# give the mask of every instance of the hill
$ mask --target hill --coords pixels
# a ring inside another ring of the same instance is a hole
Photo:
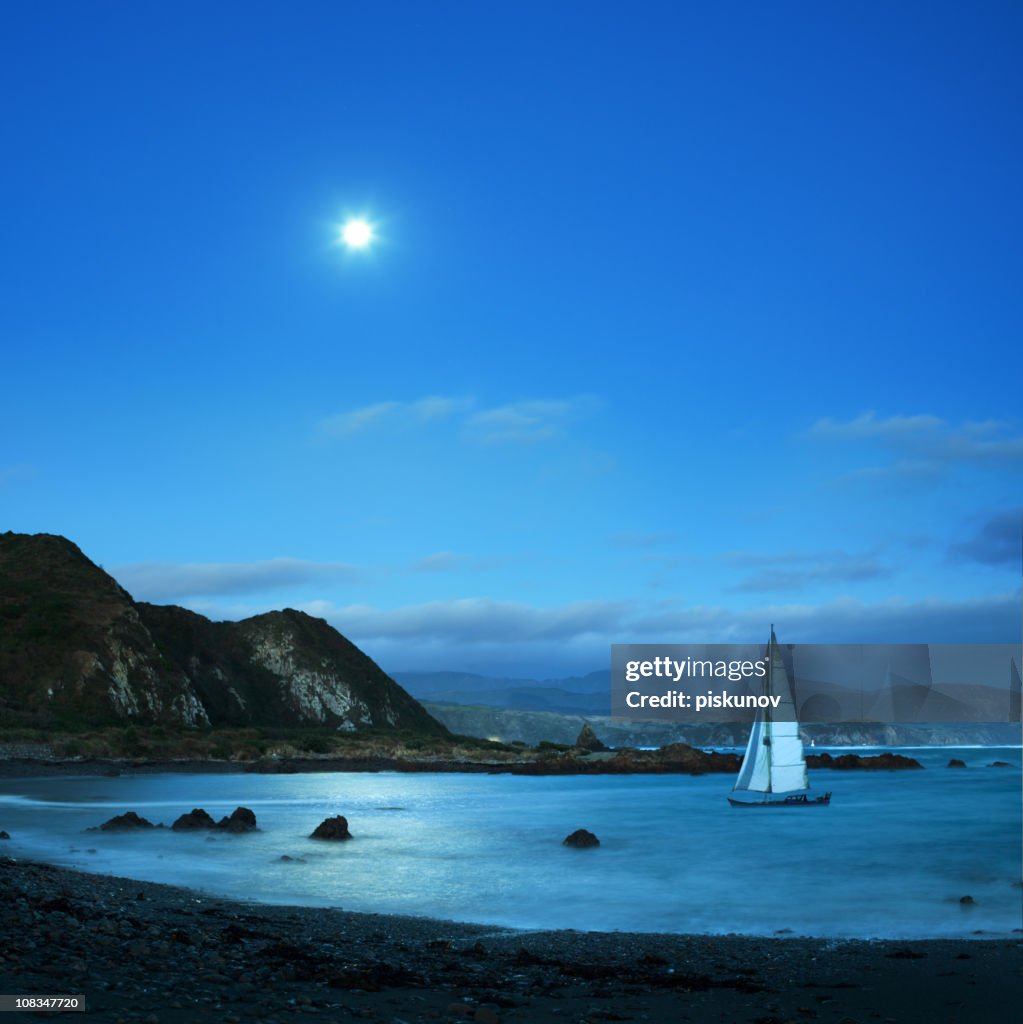
[[[295,610],[274,611],[237,622],[215,622],[184,608],[137,603],[110,575],[87,558],[75,544],[60,535],[0,533],[0,717],[5,725],[58,726],[126,722],[212,726],[275,725],[327,725],[347,731],[369,729],[443,735],[446,729],[365,654],[323,620]]]

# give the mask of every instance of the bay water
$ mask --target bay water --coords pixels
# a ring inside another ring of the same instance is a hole
[[[812,792],[833,791],[831,806],[739,809],[726,803],[733,779],[726,775],[546,776],[403,773],[226,774],[152,774],[0,780],[0,827],[11,834],[0,853],[141,880],[164,882],[249,901],[416,915],[521,928],[881,938],[1009,936],[1021,928],[1021,748],[902,748],[925,765],[924,771],[810,771]],[[255,811],[260,831],[250,834],[87,831],[128,809],[167,825],[185,811],[201,806],[217,819],[240,805]],[[354,838],[345,844],[314,841],[307,836],[324,817],[346,815]],[[577,827],[592,830],[602,841],[598,849],[572,850],[561,843]],[[967,762],[964,770],[946,767],[953,756]]]

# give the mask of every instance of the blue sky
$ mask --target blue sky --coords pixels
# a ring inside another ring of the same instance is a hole
[[[3,378],[0,528],[66,534],[142,599],[180,603],[223,619],[290,605],[324,616],[390,669],[441,668],[547,676],[607,667],[609,643],[761,641],[771,620],[787,642],[1017,641],[1020,629],[1019,523],[1023,499],[1020,195],[1023,11],[1017,4],[431,4],[51,4],[6,9],[0,68],[4,113]],[[337,243],[339,223],[363,215],[378,233],[370,249],[351,253]]]

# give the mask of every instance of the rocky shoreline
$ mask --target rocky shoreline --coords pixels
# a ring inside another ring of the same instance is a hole
[[[1018,995],[1019,940],[841,941],[800,938],[515,931],[424,919],[240,903],[182,889],[0,858],[0,882],[6,897],[0,905],[0,993],[84,995],[90,1019],[125,1024],[185,1024],[194,1020],[275,1024],[308,1017],[329,1020],[362,1019],[397,1024],[432,1021],[475,1021],[479,1024],[620,1021],[738,1021],[760,1024],[819,1021],[829,1024],[963,1020],[979,1024],[1005,1020],[1005,1009]]]
[[[376,772],[380,771],[539,775],[616,774],[736,774],[742,758],[734,753],[708,752],[677,743],[651,751],[630,749],[592,752],[569,751],[550,756],[507,758],[400,757],[383,754],[346,757],[320,756],[247,760],[141,759],[80,757],[69,759],[18,756],[0,757],[0,777],[140,774],[168,772],[193,773],[253,773],[286,774],[312,772]],[[807,757],[809,767],[842,770],[897,770],[922,768],[915,759],[889,752],[877,755],[846,754],[832,758],[827,753]]]

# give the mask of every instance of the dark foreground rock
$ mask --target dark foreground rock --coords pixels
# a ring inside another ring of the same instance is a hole
[[[324,820],[311,834],[310,838],[322,840],[341,841],[352,839],[349,829],[347,819],[343,816],[338,815]]]
[[[180,816],[171,826],[172,830],[181,831],[211,830],[215,829],[235,833],[242,833],[255,830],[257,826],[255,814],[249,808],[239,807],[229,816],[225,816],[217,823],[204,809],[198,808]]]
[[[880,942],[583,932],[524,932],[422,919],[234,902],[167,886],[75,872],[0,857],[0,992],[82,994],[90,1021],[172,1024],[270,1024],[309,1019],[415,1024],[460,1019],[487,1024],[546,1024],[629,1020],[660,1024],[694,1021],[944,1021],[1002,1024],[1018,996],[1018,940]]]
[[[171,828],[176,831],[188,831],[210,829],[216,828],[216,822],[204,809],[198,808],[183,814],[172,824]]]
[[[145,829],[151,829],[156,827],[152,822],[133,811],[129,811],[123,814],[114,816],[99,826],[101,831],[127,831]]]
[[[230,816],[224,816],[217,825],[218,829],[234,833],[242,833],[257,830],[256,816],[252,810],[242,807],[237,807]]]
[[[578,829],[572,833],[563,840],[563,845],[578,849],[591,848],[600,846],[600,842],[597,836],[593,833],[585,829]]]

